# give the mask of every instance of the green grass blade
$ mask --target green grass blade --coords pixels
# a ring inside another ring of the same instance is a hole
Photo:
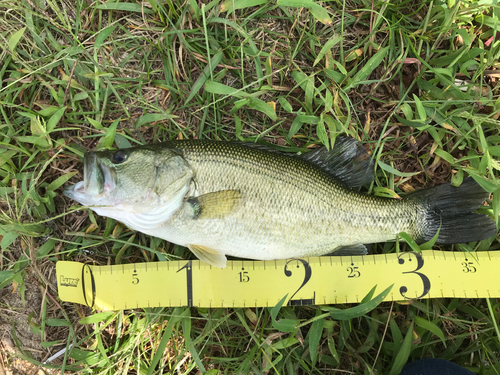
[[[186,310],[182,311],[182,308],[174,308],[172,315],[163,331],[162,338],[160,342],[156,348],[153,358],[149,366],[147,371],[147,375],[152,375],[154,372],[160,360],[163,356],[165,349],[167,345],[171,339],[172,333],[174,327],[182,318],[186,311]]]
[[[185,105],[194,98],[194,97],[203,86],[207,80],[212,77],[213,70],[215,69],[222,59],[223,55],[222,51],[218,51],[211,59],[211,63],[206,66],[202,73],[194,83],[189,95],[185,102]]]
[[[362,316],[366,314],[378,306],[389,294],[394,284],[392,284],[382,292],[374,298],[369,301],[348,309],[342,310],[335,309],[331,311],[331,315],[333,319],[340,320],[348,320],[356,318]],[[369,293],[373,293],[376,287],[375,285]]]
[[[404,340],[396,356],[392,367],[389,375],[398,375],[400,374],[410,355],[412,344],[412,338],[413,332],[414,322],[412,322],[409,327]]]
[[[442,342],[445,347],[446,347],[446,343],[443,331],[434,323],[428,320],[422,318],[418,316],[415,316],[415,323],[420,327],[430,332],[438,337]]]
[[[364,82],[368,77],[382,62],[386,56],[389,51],[389,47],[381,47],[368,61],[350,80],[350,82],[345,89],[347,91],[356,87]]]
[[[9,37],[8,42],[8,47],[12,55],[13,55],[15,59],[17,56],[16,48],[18,44],[23,36],[26,29],[26,27],[25,27],[15,32]]]
[[[316,362],[318,353],[318,348],[322,335],[325,319],[318,319],[312,323],[308,333],[310,358],[313,363]],[[321,310],[317,309],[317,315],[321,315]]]
[[[131,3],[119,2],[113,3],[109,2],[104,4],[99,4],[95,9],[106,10],[113,10],[129,12],[133,12],[150,14],[154,14],[153,10],[143,6],[141,4]]]
[[[104,42],[106,38],[107,38],[113,33],[117,26],[118,25],[115,25],[104,28],[102,31],[100,31],[96,38],[94,45],[95,50],[96,49],[99,49]]]
[[[226,12],[230,13],[235,10],[243,9],[261,5],[267,4],[269,0],[226,0],[225,2],[220,5],[220,11],[222,12]]]
[[[329,51],[337,44],[342,40],[342,37],[338,35],[328,40],[325,44],[321,49],[312,66],[316,66],[324,57],[328,51]]]

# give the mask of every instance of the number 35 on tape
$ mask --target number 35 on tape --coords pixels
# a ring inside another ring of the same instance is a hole
[[[376,285],[376,294],[395,284],[385,300],[405,300],[419,298],[458,297],[471,298],[500,297],[500,252],[481,252],[469,253],[433,251],[429,250],[421,253],[409,252],[391,254],[356,256],[332,256],[270,261],[228,261],[225,269],[218,269],[198,260],[158,262],[108,266],[96,266],[75,262],[59,261],[56,266],[60,300],[83,304],[98,310],[111,310],[135,308],[185,306],[210,307],[259,307],[274,306],[287,294],[287,305],[358,303]]]

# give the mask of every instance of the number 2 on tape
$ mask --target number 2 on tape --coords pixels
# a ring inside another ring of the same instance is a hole
[[[292,262],[296,262],[300,262],[304,267],[305,273],[303,281],[299,288],[295,292],[291,297],[287,304],[290,306],[311,304],[315,304],[315,291],[312,299],[302,299],[294,300],[293,298],[307,283],[311,278],[312,274],[312,270],[308,262],[302,259],[292,259],[286,262],[284,269],[284,272],[287,277],[292,277],[292,271],[288,269],[288,264]],[[297,264],[297,268],[300,267],[298,263]]]

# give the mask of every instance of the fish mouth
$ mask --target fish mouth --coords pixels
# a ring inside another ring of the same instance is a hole
[[[106,194],[115,188],[115,183],[111,169],[102,163],[95,152],[87,152],[84,157],[84,179],[76,184],[64,190],[64,194],[69,197],[78,201],[82,200],[77,197],[88,196],[97,197]]]

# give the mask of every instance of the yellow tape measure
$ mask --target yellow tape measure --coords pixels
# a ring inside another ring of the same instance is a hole
[[[331,256],[271,261],[228,261],[225,269],[219,269],[200,261],[175,261],[106,266],[94,266],[77,262],[59,261],[56,266],[60,300],[84,304],[99,310],[111,310],[135,308],[185,306],[210,307],[259,307],[274,306],[287,294],[287,305],[335,304],[359,302],[377,284],[376,295],[394,283],[393,288],[385,300],[401,300],[417,298],[456,297],[470,298],[500,297],[500,252],[479,252],[475,253],[447,252],[427,250],[421,253],[409,252],[394,254],[355,256]]]

